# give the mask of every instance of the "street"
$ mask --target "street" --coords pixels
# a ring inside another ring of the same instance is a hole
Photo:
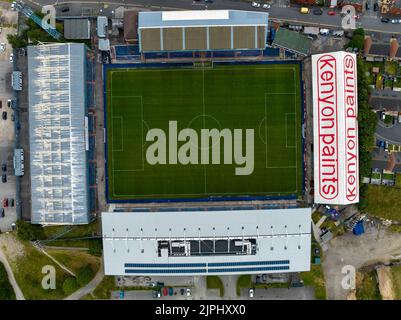
[[[286,1],[280,0],[276,0],[271,9],[267,10],[252,7],[251,2],[236,0],[216,0],[212,3],[207,3],[207,9],[232,9],[252,11],[264,11],[269,12],[271,21],[275,21],[304,24],[337,29],[341,29],[341,23],[342,19],[339,14],[340,10],[337,10],[337,14],[333,16],[327,15],[328,8],[323,8],[323,15],[303,14],[299,14],[299,6],[286,7]],[[81,15],[84,11],[85,7],[91,7],[91,2],[95,8],[102,9],[102,13],[111,15],[111,11],[120,5],[141,7],[154,10],[169,9],[204,10],[206,6],[194,3],[190,0],[114,0],[110,1],[110,5],[104,6],[109,1],[100,2],[93,0],[87,0],[84,5],[81,1],[74,0],[66,1],[44,0],[38,0],[34,1],[27,1],[40,5],[57,4],[64,7],[69,3],[68,7],[72,8],[68,14],[62,14],[68,16]],[[374,11],[371,5],[371,9],[366,12],[356,23],[357,27],[363,27],[366,31],[375,32],[380,32],[401,35],[401,24],[382,23],[380,20],[380,13]],[[70,5],[75,2],[77,5]]]

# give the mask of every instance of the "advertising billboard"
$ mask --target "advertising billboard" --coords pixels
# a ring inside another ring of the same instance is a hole
[[[358,130],[357,113],[358,109],[357,94],[357,62],[355,54],[341,51],[337,52],[312,55],[313,108],[314,142],[314,197],[315,203],[323,204],[344,205],[359,202],[358,137]]]

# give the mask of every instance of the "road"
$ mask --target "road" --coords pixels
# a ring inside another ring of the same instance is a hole
[[[104,277],[103,258],[100,260],[100,264],[99,269],[97,273],[93,279],[84,287],[78,290],[69,296],[64,299],[65,300],[78,300],[82,298],[84,296],[91,293],[100,283],[103,279]]]
[[[98,2],[94,0],[88,0],[82,1],[74,0],[66,1],[44,0],[34,0],[33,3],[40,5],[57,4],[61,6],[70,3],[76,3],[80,7],[91,5],[104,9],[104,13],[108,12],[104,7],[104,3],[116,5],[114,8],[119,5],[144,7],[151,9],[179,9],[202,10],[206,8],[204,4],[193,3],[191,0],[115,0]],[[286,7],[286,2],[282,0],[275,0],[279,3],[273,4],[271,9],[267,11],[270,15],[270,19],[274,21],[286,21],[292,23],[297,23],[332,28],[341,29],[341,18],[338,14],[334,16],[327,15],[328,8],[324,8],[324,15],[302,14],[298,13],[299,7]],[[382,23],[374,11],[368,10],[357,22],[357,27],[361,26],[367,31],[374,32],[378,32],[401,35],[401,24],[396,24]],[[256,8],[252,8],[250,2],[238,0],[215,0],[213,4],[208,4],[207,9],[232,9],[254,11],[263,11],[263,9]]]
[[[25,300],[25,298],[14,276],[13,272],[9,263],[1,247],[0,248],[0,262],[3,263],[4,266],[8,275],[9,281],[15,293],[17,301],[18,300]]]

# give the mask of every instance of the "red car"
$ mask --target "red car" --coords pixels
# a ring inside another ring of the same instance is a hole
[[[167,287],[163,287],[162,290],[162,292],[163,296],[167,296],[168,294],[168,288]]]
[[[328,16],[329,15],[333,16],[337,14],[336,13],[334,10],[329,10],[328,12]]]
[[[3,207],[8,207],[8,200],[9,199],[5,198],[3,200]]]

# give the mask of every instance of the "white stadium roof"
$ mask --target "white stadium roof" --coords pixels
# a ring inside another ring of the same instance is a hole
[[[291,272],[307,271],[310,267],[311,217],[311,208],[296,209],[223,211],[163,212],[134,212],[102,213],[102,222],[105,271],[107,275],[157,274],[168,275],[225,274]]]
[[[53,44],[28,47],[29,91],[30,168],[31,182],[31,222],[38,224],[81,224],[89,222],[88,207],[87,168],[84,125],[85,119],[85,92],[86,52],[84,44],[70,44]]]

